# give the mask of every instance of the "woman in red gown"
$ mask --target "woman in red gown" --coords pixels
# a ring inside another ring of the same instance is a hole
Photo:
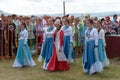
[[[57,19],[55,22],[55,25],[57,28],[56,32],[54,34],[55,37],[54,46],[53,54],[48,65],[48,70],[52,71],[61,70],[59,71],[65,70],[69,70],[69,65],[63,51],[64,35],[64,32],[61,30],[60,29],[61,27],[60,20]]]

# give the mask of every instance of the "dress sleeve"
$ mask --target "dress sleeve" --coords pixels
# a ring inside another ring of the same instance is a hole
[[[106,47],[105,35],[104,30],[102,30],[101,33],[103,35],[101,35],[104,47],[105,45]]]
[[[94,29],[94,34],[95,46],[98,46],[98,33],[97,29]]]
[[[73,37],[72,28],[70,28],[70,42],[73,42]]]
[[[64,33],[61,29],[60,34],[60,46],[63,46],[64,42]]]
[[[43,43],[45,41],[46,35],[46,29],[44,29],[43,36]]]
[[[27,44],[28,38],[28,32],[26,30],[24,33],[24,44]]]

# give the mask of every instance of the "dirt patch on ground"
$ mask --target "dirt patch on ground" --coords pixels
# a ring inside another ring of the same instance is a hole
[[[109,59],[110,60],[110,64],[112,64],[119,65],[120,67],[120,57],[117,58]]]

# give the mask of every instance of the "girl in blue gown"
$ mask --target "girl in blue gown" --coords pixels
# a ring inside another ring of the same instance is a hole
[[[98,42],[98,33],[97,29],[93,27],[93,20],[89,19],[89,21],[88,19],[86,23],[88,27],[86,31],[85,32],[85,43],[84,50],[82,58],[82,62],[84,71],[89,74],[92,74],[96,72],[101,72],[103,69],[102,63],[99,61],[98,56],[98,48],[97,50]]]
[[[61,21],[63,22],[63,27],[62,25],[61,30],[63,30],[64,34],[64,41],[63,50],[66,57],[69,63],[73,62],[74,61],[74,57],[73,44],[72,46],[73,41],[72,36],[73,38],[72,29],[70,25],[69,27],[69,20],[65,18]]]
[[[99,60],[102,62],[103,66],[103,67],[107,67],[109,65],[109,61],[107,57],[105,47],[106,47],[105,34],[104,30],[101,28],[101,22],[99,20],[97,23],[97,26],[99,34],[98,46]]]
[[[55,28],[53,24],[54,24],[54,22],[52,18],[51,18],[48,20],[49,26],[45,28],[47,29],[44,30],[44,36],[43,43],[42,47],[41,52],[38,58],[38,61],[41,61],[43,57],[44,60],[43,69],[47,70],[48,65],[49,61],[51,58],[53,52],[54,42],[54,34],[56,30],[56,26]]]
[[[19,43],[17,51],[17,54],[14,62],[13,67],[17,67],[30,66],[32,67],[36,65],[32,58],[31,54],[30,49],[27,43],[28,39],[28,31],[26,29],[26,24],[22,22],[20,26],[21,30],[19,36]]]

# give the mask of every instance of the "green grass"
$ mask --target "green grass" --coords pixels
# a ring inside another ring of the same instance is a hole
[[[113,63],[107,68],[106,67],[102,73],[98,73],[91,75],[87,75],[87,74],[83,72],[81,62],[81,58],[77,58],[75,63],[72,63],[70,66],[70,70],[66,71],[59,71],[53,72],[42,70],[42,63],[40,63],[37,61],[37,57],[34,57],[34,59],[37,65],[35,67],[31,67],[17,68],[13,68],[12,65],[14,61],[14,57],[13,59],[5,59],[5,61],[0,61],[0,80],[120,80],[120,65],[117,65]]]

